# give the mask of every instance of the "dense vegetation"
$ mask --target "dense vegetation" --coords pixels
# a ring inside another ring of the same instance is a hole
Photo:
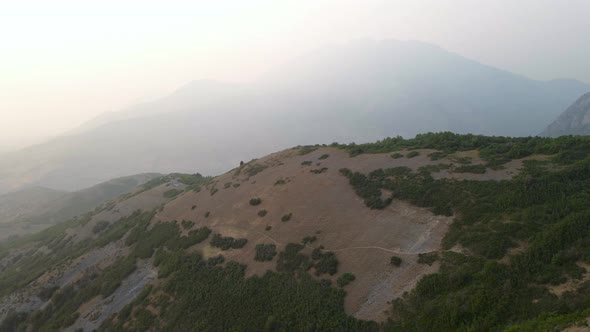
[[[150,325],[158,330],[179,331],[193,330],[212,331],[304,331],[339,331],[376,330],[376,323],[357,321],[343,312],[343,302],[345,293],[311,277],[305,273],[285,273],[267,272],[264,276],[246,278],[244,274],[245,266],[232,262],[220,266],[217,261],[205,260],[197,254],[183,254],[181,259],[175,261],[174,272],[160,289],[151,291],[118,314],[116,321],[106,321],[101,328],[108,331],[143,330]],[[148,304],[160,310],[159,320],[146,310]]]
[[[590,137],[561,137],[556,139],[536,137],[517,138],[493,137],[441,133],[420,135],[413,139],[391,138],[372,144],[339,146],[354,155],[375,152],[388,153],[404,149],[436,149],[441,151],[440,155],[430,155],[433,160],[459,151],[478,150],[487,167],[496,168],[510,160],[540,154],[552,156],[547,160],[527,160],[520,174],[511,180],[497,181],[463,181],[448,179],[432,179],[429,169],[424,168],[417,172],[401,167],[374,171],[368,174],[354,173],[346,169],[340,170],[369,207],[382,208],[394,199],[405,200],[419,206],[431,208],[435,214],[454,216],[454,221],[443,242],[445,250],[459,244],[466,249],[466,255],[449,251],[420,255],[419,262],[429,264],[440,261],[440,272],[422,278],[413,291],[393,303],[393,319],[385,328],[394,330],[414,331],[498,330],[520,321],[526,321],[523,326],[545,326],[547,321],[561,321],[590,307],[590,282],[583,282],[580,288],[557,297],[547,289],[571,279],[580,279],[586,271],[578,263],[590,263],[590,141]],[[469,165],[472,161],[466,158],[455,162],[465,165],[459,170],[480,173],[486,169],[482,165]],[[508,254],[508,250],[518,246],[522,248],[507,259],[497,261]],[[383,189],[392,193],[383,198]],[[555,316],[554,320],[548,319],[547,312]]]
[[[346,150],[353,156],[365,153],[389,153],[403,150],[422,149],[432,149],[439,150],[441,155],[445,155],[460,151],[478,150],[481,157],[490,164],[495,165],[501,164],[513,159],[522,158],[536,154],[557,155],[555,160],[566,163],[585,158],[590,151],[590,137],[584,136],[563,136],[558,138],[538,137],[499,137],[468,134],[464,135],[447,132],[431,133],[417,135],[412,139],[405,139],[401,137],[388,138],[374,143],[361,144],[333,145]]]

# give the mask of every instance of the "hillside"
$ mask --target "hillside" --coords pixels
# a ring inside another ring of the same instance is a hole
[[[556,137],[564,135],[586,135],[590,134],[590,93],[586,93],[579,98],[570,106],[553,122],[539,135],[545,136]]]
[[[121,195],[132,192],[140,185],[161,175],[154,173],[149,174],[142,174],[115,179],[75,192],[59,191],[41,187],[29,188],[6,194],[0,196],[0,241],[14,235],[19,235],[36,232],[55,224],[89,211]]]
[[[6,243],[0,251],[0,312],[4,328],[17,326],[37,330],[208,330],[369,330],[420,331],[487,330],[549,330],[574,324],[588,317],[590,252],[587,195],[590,172],[590,141],[587,137],[537,138],[506,138],[443,133],[420,135],[413,139],[391,138],[369,144],[303,146],[278,152],[243,164],[215,178],[175,174],[148,182],[142,189],[88,215],[67,221],[37,234]]]
[[[210,81],[194,81],[165,98],[99,117],[78,129],[44,144],[0,156],[0,193],[30,186],[41,186],[54,189],[73,191],[121,176],[146,172],[176,172],[193,173],[196,169],[203,174],[214,175],[225,172],[241,160],[246,160],[296,145],[339,142],[367,142],[390,136],[411,137],[419,132],[448,130],[456,132],[495,135],[526,136],[538,133],[577,97],[590,89],[588,85],[571,80],[538,81],[478,63],[429,44],[407,41],[386,40],[382,41],[362,41],[322,48],[286,63],[250,84],[226,84]]]

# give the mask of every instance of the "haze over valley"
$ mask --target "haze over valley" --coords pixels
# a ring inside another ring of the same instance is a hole
[[[590,74],[589,3],[581,0],[566,1],[375,0],[170,2],[106,1],[94,4],[62,0],[49,3],[18,2],[0,7],[0,331],[590,331]]]

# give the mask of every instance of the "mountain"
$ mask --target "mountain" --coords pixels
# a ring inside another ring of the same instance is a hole
[[[244,161],[295,145],[340,142],[366,142],[389,136],[410,137],[420,132],[449,130],[461,133],[519,136],[535,135],[577,96],[590,89],[588,85],[572,80],[537,81],[478,63],[429,44],[407,41],[386,40],[382,41],[362,41],[322,48],[278,67],[251,84],[226,84],[209,81],[196,81],[180,89],[168,97],[95,119],[72,133],[43,144],[0,156],[0,193],[28,186],[40,186],[61,190],[77,190],[116,177],[145,172],[172,172],[218,174]]]
[[[19,235],[37,232],[52,225],[93,210],[97,207],[121,195],[129,193],[144,183],[161,175],[154,173],[150,173],[114,179],[76,192],[68,192],[39,187],[26,188],[18,191],[0,195],[0,241],[14,235]]]
[[[590,270],[587,189],[590,184],[590,137],[545,138],[541,137],[511,138],[444,133],[419,135],[412,139],[390,138],[367,144],[304,146],[283,150],[246,163],[212,179],[200,175],[174,174],[152,180],[130,195],[125,195],[81,218],[71,219],[40,232],[0,244],[0,330],[85,331],[285,330],[417,331],[494,330],[527,331],[564,329],[588,318]]]
[[[564,135],[590,135],[590,93],[586,93],[579,98],[570,106],[552,123],[539,135],[543,136],[557,137]]]

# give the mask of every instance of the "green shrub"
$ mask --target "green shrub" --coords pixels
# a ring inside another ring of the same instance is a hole
[[[315,269],[315,275],[319,276],[323,274],[328,274],[333,275],[337,273],[339,263],[334,253],[330,252],[324,252],[318,251],[317,253],[314,249],[315,254],[311,258],[316,261],[313,265]]]
[[[316,174],[320,174],[325,172],[329,169],[325,167],[324,167],[320,169],[316,169],[310,170],[311,173]]]
[[[303,166],[310,166],[312,165],[312,161],[304,161],[300,164]]]
[[[328,154],[324,154],[322,155],[317,159],[322,160],[329,158],[330,155]]]
[[[317,240],[316,236],[307,236],[302,239],[302,242],[304,245],[313,243],[314,242]]]
[[[256,163],[255,163],[251,165],[248,165],[246,169],[246,174],[249,176],[247,177],[252,177],[266,169],[268,166]]]
[[[402,261],[402,259],[400,257],[396,256],[392,256],[390,261],[391,265],[398,267],[401,265]]]
[[[257,211],[259,212],[257,213],[259,217],[263,217],[267,215],[267,210],[259,210],[261,211]]]
[[[411,159],[409,158],[413,158],[420,155],[421,154],[417,151],[413,150],[414,151],[411,151],[406,154],[406,158]]]
[[[390,157],[394,159],[398,159],[404,157],[404,155],[400,153],[396,152],[390,155]]]
[[[253,206],[256,206],[261,204],[262,202],[263,201],[259,198],[252,198],[251,200],[250,198],[249,204]]]
[[[277,271],[282,272],[293,272],[297,270],[306,270],[310,268],[309,257],[300,253],[300,252],[304,247],[302,244],[288,243],[285,247],[284,251],[280,252],[278,258],[276,267]]]
[[[468,165],[472,163],[472,158],[470,157],[466,157],[450,156],[449,159],[454,162],[457,163],[464,165]]]
[[[248,240],[244,238],[236,239],[232,237],[223,237],[219,234],[215,234],[210,242],[211,246],[219,248],[225,251],[231,249],[238,249],[244,247],[248,241]]]
[[[299,155],[305,155],[310,153],[318,149],[317,147],[311,146],[304,146],[300,148],[298,152]]]
[[[420,253],[418,257],[418,263],[420,264],[424,264],[431,265],[436,261],[437,261],[439,257],[437,252],[431,252],[429,253]]]
[[[184,229],[189,229],[191,228],[196,224],[192,221],[182,220],[181,225],[182,225]]]
[[[277,245],[271,244],[258,244],[255,248],[256,251],[255,258],[256,261],[272,261],[273,258],[277,255],[276,246]]]
[[[285,215],[284,214],[281,218],[281,221],[284,222],[285,222],[289,221],[292,217],[292,213],[290,213]]]
[[[347,273],[342,274],[337,280],[337,285],[342,288],[343,287],[344,287],[356,279],[355,275],[347,272]]]
[[[447,155],[447,153],[438,151],[439,152],[433,152],[427,155],[433,161],[439,160],[445,158]]]

